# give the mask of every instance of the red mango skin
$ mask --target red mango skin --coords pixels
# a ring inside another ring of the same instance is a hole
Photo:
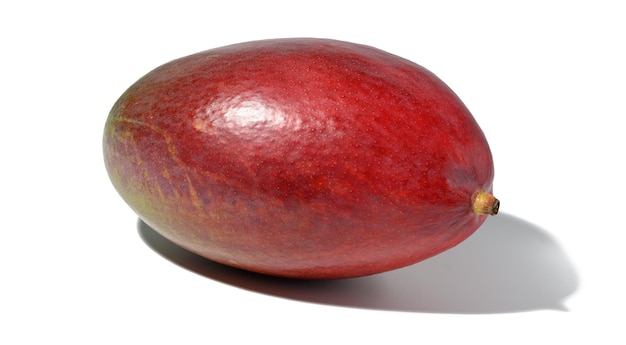
[[[301,38],[255,41],[218,48],[174,60],[148,73],[134,84],[115,103],[106,122],[103,144],[105,164],[114,187],[145,223],[176,244],[213,261],[269,275],[314,279],[348,278],[378,273],[413,264],[453,247],[471,235],[488,217],[472,212],[472,199],[478,191],[491,192],[494,171],[490,149],[478,124],[457,96],[434,74],[412,62],[372,47],[334,40]]]

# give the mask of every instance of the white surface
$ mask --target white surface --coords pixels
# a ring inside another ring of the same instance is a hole
[[[626,306],[624,276],[626,234],[623,216],[625,188],[624,177],[626,68],[624,7],[616,1],[527,1],[523,2],[429,1],[427,5],[389,1],[336,2],[219,1],[219,5],[187,2],[103,2],[35,1],[1,6],[2,53],[0,59],[2,119],[0,140],[1,226],[0,344],[198,343],[353,344],[447,343],[518,344],[574,343],[624,344],[623,313]],[[496,165],[495,193],[502,202],[501,214],[491,219],[471,239],[443,255],[407,268],[371,277],[337,282],[299,282],[261,277],[216,265],[179,250],[142,225],[109,184],[101,158],[101,133],[110,107],[128,86],[151,69],[174,58],[222,45],[255,39],[291,36],[329,37],[373,45],[412,60],[433,71],[458,93],[481,125],[491,145]]]

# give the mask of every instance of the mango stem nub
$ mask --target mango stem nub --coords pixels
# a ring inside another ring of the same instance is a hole
[[[472,206],[473,212],[479,215],[495,215],[498,213],[500,204],[499,200],[492,195],[488,193],[483,192],[479,192],[474,196]]]

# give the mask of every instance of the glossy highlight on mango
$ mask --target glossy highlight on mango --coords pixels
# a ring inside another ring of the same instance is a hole
[[[491,195],[494,172],[490,148],[478,124],[454,92],[432,73],[413,62],[369,46],[327,39],[296,38],[253,41],[212,49],[166,63],[143,76],[122,95],[111,110],[105,125],[103,144],[105,165],[114,187],[141,219],[161,234],[183,248],[217,262],[269,275],[314,279],[348,278],[373,274],[413,264],[455,246],[476,231],[489,215],[498,213],[499,201]]]

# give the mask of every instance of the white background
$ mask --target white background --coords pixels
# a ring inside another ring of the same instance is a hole
[[[0,344],[108,344],[199,343],[348,344],[457,343],[512,344],[624,343],[625,273],[624,176],[626,76],[626,9],[619,1],[354,1],[176,1],[165,2],[101,1],[22,1],[17,5],[0,4],[0,113],[0,232]],[[297,36],[327,37],[371,45],[415,61],[434,72],[458,93],[480,123],[491,145],[496,165],[495,192],[502,202],[501,214],[492,218],[470,239],[448,252],[408,268],[365,278],[331,282],[301,282],[264,277],[228,268],[194,257],[163,240],[139,221],[111,186],[102,163],[101,137],[108,111],[124,90],[149,70],[169,60],[213,47],[255,39]]]

